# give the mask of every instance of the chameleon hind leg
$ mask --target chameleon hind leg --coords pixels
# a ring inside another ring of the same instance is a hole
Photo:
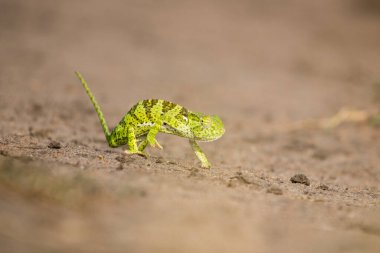
[[[157,147],[156,146],[160,149],[164,149],[163,148],[159,143],[156,138],[156,136],[160,129],[162,124],[162,122],[157,122],[149,131],[146,139],[149,144],[153,147]]]
[[[141,143],[140,144],[138,148],[137,144],[137,140],[135,134],[134,128],[132,127],[128,127],[128,144],[129,150],[125,150],[124,152],[128,154],[137,154],[146,157],[148,156],[143,152],[143,149],[146,147],[141,147],[141,151],[140,149]]]
[[[206,156],[203,152],[199,146],[196,142],[195,140],[189,139],[189,143],[191,144],[192,148],[194,151],[196,155],[201,162],[201,167],[206,168],[210,168],[211,166],[211,165],[207,159]]]

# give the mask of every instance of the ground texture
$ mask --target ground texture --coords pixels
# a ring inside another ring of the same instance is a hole
[[[380,4],[372,0],[272,1],[122,1],[43,1],[1,0],[0,8],[0,252],[380,252],[380,131],[378,119],[353,120],[348,117],[335,127],[324,127],[319,120],[332,117],[343,108],[359,110],[376,116],[380,103]],[[161,98],[181,104],[194,111],[220,115],[225,124],[226,133],[219,141],[201,144],[213,165],[211,170],[201,169],[186,139],[165,135],[157,136],[165,150],[147,149],[150,158],[124,155],[122,150],[107,147],[98,119],[86,94],[74,74],[75,69],[82,72],[97,98],[110,125],[114,126],[136,101],[147,98]]]

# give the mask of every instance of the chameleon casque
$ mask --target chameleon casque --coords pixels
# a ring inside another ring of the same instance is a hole
[[[129,149],[126,153],[133,154],[138,154],[146,157],[144,150],[148,144],[153,147],[163,148],[156,139],[156,135],[160,132],[180,136],[188,139],[190,144],[196,155],[201,162],[201,166],[205,168],[210,168],[211,166],[205,155],[197,143],[198,140],[204,142],[213,141],[221,137],[225,131],[224,125],[219,117],[214,115],[211,116],[196,112],[190,111],[180,105],[159,99],[155,99],[141,100],[130,109],[124,116],[115,128],[110,132],[108,126],[101,110],[96,100],[83,77],[79,72],[75,72],[87,93],[97,113],[106,138],[109,146],[114,148],[124,145],[128,145]]]

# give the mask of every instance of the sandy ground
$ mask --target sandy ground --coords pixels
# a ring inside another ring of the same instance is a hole
[[[330,129],[300,124],[310,119],[329,118],[345,107],[376,113],[380,103],[380,5],[373,0],[273,1],[151,1],[97,1],[1,0],[0,8],[0,252],[380,252],[380,131],[370,119],[357,123],[347,122]],[[122,149],[110,149],[107,145],[96,115],[82,87],[74,75],[75,69],[82,72],[101,105],[110,126],[114,126],[135,102],[145,98],[162,98],[181,104],[192,110],[219,115],[225,123],[227,133],[218,141],[201,144],[214,167],[210,170],[201,169],[187,141],[176,136],[162,135],[157,136],[165,150],[148,149],[149,159],[124,155]],[[296,174],[304,174],[311,184],[293,183],[289,180]]]

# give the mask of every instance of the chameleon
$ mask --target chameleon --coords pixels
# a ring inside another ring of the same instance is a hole
[[[151,99],[141,100],[136,104],[126,113],[118,124],[110,131],[99,105],[80,72],[75,72],[91,101],[99,118],[102,128],[109,146],[114,148],[127,145],[129,149],[124,152],[128,154],[136,154],[147,157],[144,151],[148,144],[152,147],[163,148],[155,137],[159,132],[187,138],[195,154],[200,161],[203,168],[211,168],[211,165],[206,156],[196,141],[205,142],[214,141],[222,136],[225,132],[224,126],[220,118],[215,115],[208,115],[197,112],[193,112],[178,104],[160,99]]]

